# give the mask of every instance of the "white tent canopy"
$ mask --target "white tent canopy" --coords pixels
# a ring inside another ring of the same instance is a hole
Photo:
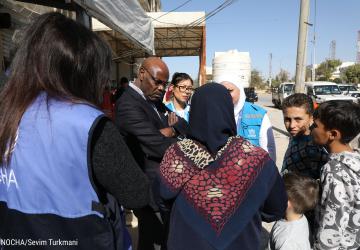
[[[205,37],[205,12],[148,12],[147,14],[152,20],[155,30],[155,51],[157,56],[199,56],[203,48]]]
[[[137,0],[114,0],[110,1],[98,0],[73,0],[79,5],[86,10],[89,15],[97,19],[108,27],[124,35],[133,42],[150,54],[154,54],[154,30],[151,19],[149,18],[140,5]],[[93,30],[97,30],[95,26]]]
[[[15,1],[11,0],[0,0],[1,4],[10,4],[14,7],[22,8],[23,7],[16,2],[23,2],[35,5],[30,10],[36,14],[40,14],[49,10],[38,8],[35,6],[38,5],[73,11],[76,11],[76,6],[74,6],[73,2],[82,7],[90,17],[93,17],[100,21],[104,31],[111,30],[115,31],[120,34],[123,38],[128,40],[132,46],[139,49],[148,54],[154,54],[154,30],[151,19],[143,9],[137,0],[19,0]],[[102,31],[100,28],[96,31]]]

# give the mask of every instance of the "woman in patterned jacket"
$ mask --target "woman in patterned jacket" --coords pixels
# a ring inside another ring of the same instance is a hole
[[[261,220],[269,222],[279,219],[284,215],[287,204],[287,198],[283,182],[274,163],[270,158],[267,152],[259,147],[254,146],[242,138],[236,136],[236,127],[231,96],[225,87],[216,83],[211,83],[199,88],[195,93],[192,100],[192,109],[190,115],[190,131],[188,139],[178,142],[169,147],[160,166],[160,189],[161,197],[166,201],[173,201],[171,212],[168,240],[167,244],[169,250],[182,249],[221,249],[225,250],[238,249],[260,249]]]

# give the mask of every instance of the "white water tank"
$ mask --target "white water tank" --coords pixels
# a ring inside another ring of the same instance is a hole
[[[213,82],[220,82],[226,80],[226,78],[231,78],[231,81],[235,81],[237,84],[241,84],[245,87],[250,87],[251,71],[251,61],[249,52],[240,52],[236,50],[230,50],[226,52],[216,52],[213,61],[213,65],[212,69],[213,73]]]

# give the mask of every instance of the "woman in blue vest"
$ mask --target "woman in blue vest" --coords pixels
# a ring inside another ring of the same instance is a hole
[[[229,90],[231,95],[233,99],[234,107],[234,111],[237,128],[237,133],[244,138],[251,142],[253,145],[261,147],[267,151],[272,159],[276,162],[276,151],[275,142],[273,134],[272,127],[270,120],[266,113],[268,112],[261,107],[252,103],[245,101],[246,97],[244,89],[241,84],[236,84],[235,81],[231,81],[229,77],[225,77],[221,84],[225,86]]]
[[[187,73],[181,73],[175,72],[172,78],[171,85],[169,86],[169,90],[172,94],[169,101],[164,103],[171,112],[175,112],[179,116],[189,122],[189,113],[190,107],[188,103],[191,96],[194,90],[193,85],[193,80]]]
[[[117,202],[126,207],[138,208],[148,204],[149,183],[131,155],[116,127],[106,118],[99,108],[104,87],[109,80],[111,57],[111,50],[99,37],[85,27],[58,13],[50,13],[38,16],[26,30],[12,65],[10,78],[0,94],[0,240],[15,239],[10,243],[19,249],[34,245],[36,249],[62,249],[70,246],[76,249],[124,249],[124,227],[120,217]]]

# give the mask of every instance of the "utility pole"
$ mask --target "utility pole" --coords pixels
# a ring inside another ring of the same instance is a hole
[[[332,40],[330,44],[329,55],[330,60],[335,60],[336,58],[336,41],[334,40]]]
[[[316,73],[315,60],[316,56],[315,58],[315,36],[314,34],[313,47],[313,56],[312,69],[311,73],[312,73],[311,77],[312,81],[315,81],[316,79]]]
[[[313,32],[313,53],[312,70],[312,78],[311,76],[312,81],[315,81],[316,79],[316,69],[315,65],[316,59],[315,53],[316,49],[316,24],[317,6],[317,0],[314,0],[314,15]]]
[[[309,0],[301,0],[300,10],[299,27],[298,41],[297,54],[296,67],[295,88],[295,92],[298,93],[304,93],[305,91],[304,85],[305,79],[305,73],[306,69],[305,65],[306,61],[306,50],[307,34],[309,10]]]
[[[269,86],[271,89],[272,83],[272,53],[270,53],[269,56]]]
[[[357,48],[357,55],[356,62],[360,64],[360,29],[358,32]]]

